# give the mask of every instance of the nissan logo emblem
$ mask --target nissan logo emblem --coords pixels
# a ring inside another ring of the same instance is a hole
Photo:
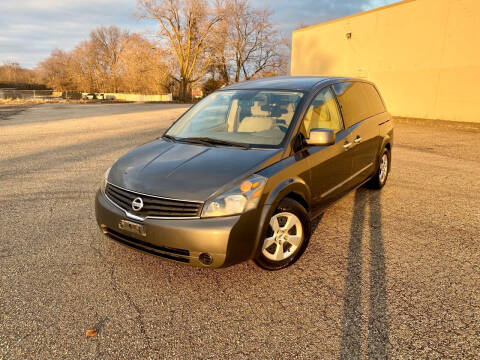
[[[135,211],[140,211],[143,207],[143,201],[139,196],[132,201],[132,209]]]

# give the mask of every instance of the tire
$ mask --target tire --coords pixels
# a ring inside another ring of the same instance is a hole
[[[390,171],[391,165],[391,153],[388,148],[384,148],[384,149],[380,156],[378,160],[377,170],[375,174],[369,181],[367,184],[368,188],[380,190],[386,183]],[[386,160],[386,165],[385,163]]]
[[[311,222],[308,214],[306,210],[301,204],[294,200],[289,198],[284,198],[279,204],[269,222],[267,233],[265,239],[261,242],[259,251],[257,256],[254,260],[257,265],[264,269],[273,271],[282,269],[291,265],[298,260],[305,250],[308,244],[311,234]],[[273,229],[277,227],[277,232]],[[291,224],[287,229],[288,224]]]

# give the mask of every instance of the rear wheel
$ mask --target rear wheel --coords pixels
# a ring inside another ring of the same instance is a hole
[[[385,184],[387,180],[390,171],[391,163],[391,154],[389,149],[385,148],[381,155],[379,159],[377,171],[373,178],[369,181],[367,185],[371,188],[376,189],[381,189]]]
[[[293,199],[286,198],[281,201],[275,212],[269,221],[267,233],[260,250],[259,254],[255,260],[256,264],[265,269],[270,270],[278,270],[286,267],[294,263],[303,253],[309,241],[311,229],[310,220],[307,212],[304,207]]]

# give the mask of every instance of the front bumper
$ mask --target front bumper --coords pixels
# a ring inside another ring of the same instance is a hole
[[[127,217],[124,211],[113,205],[102,192],[98,191],[96,198],[96,215],[97,221],[103,232],[111,238],[123,244],[161,257],[168,260],[201,267],[225,267],[249,259],[254,252],[256,235],[259,229],[258,218],[255,211],[240,215],[226,217],[198,219],[151,219],[147,218],[143,221],[136,221]],[[145,236],[133,234],[119,228],[120,220],[126,220],[143,224],[146,232]],[[209,254],[213,261],[208,265],[201,262],[199,258],[201,254]]]

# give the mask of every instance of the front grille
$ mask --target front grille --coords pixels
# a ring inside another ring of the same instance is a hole
[[[134,238],[105,227],[103,229],[106,235],[115,240],[123,244],[149,253],[155,255],[171,260],[187,263],[189,263],[189,258],[190,254],[189,250],[173,248],[162,246],[155,245],[144,241],[140,240]]]
[[[202,203],[170,199],[141,194],[120,188],[111,184],[107,184],[105,192],[108,197],[116,204],[123,209],[133,214],[145,217],[149,216],[152,217],[172,218],[185,217],[198,217],[200,214]],[[143,208],[137,212],[132,209],[132,201],[139,197],[143,200]]]

